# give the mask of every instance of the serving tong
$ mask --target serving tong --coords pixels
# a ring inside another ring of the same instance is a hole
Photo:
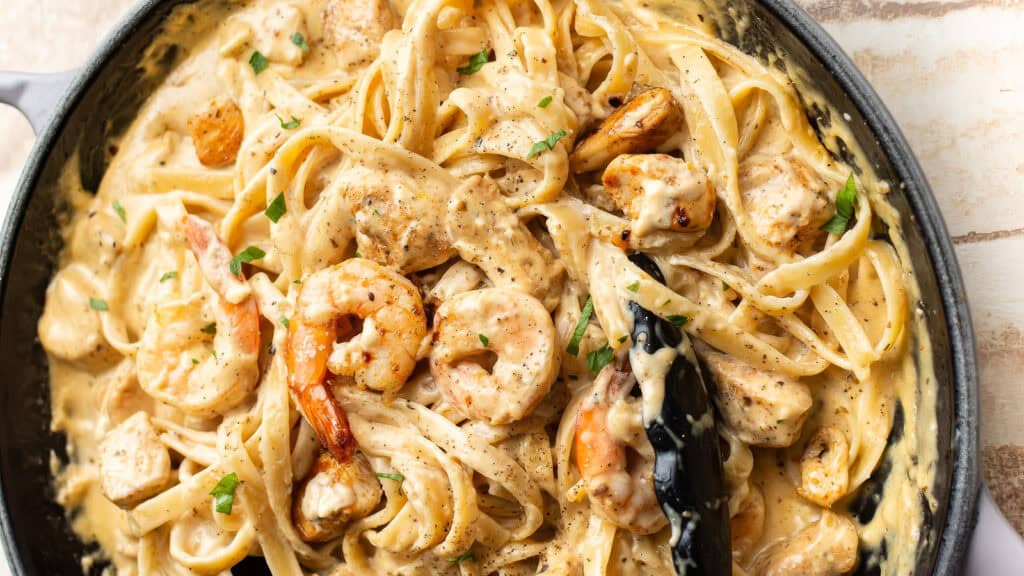
[[[667,347],[678,351],[665,377],[663,400],[657,418],[644,413],[644,427],[655,453],[654,486],[657,497],[672,526],[672,555],[677,574],[689,576],[728,575],[732,570],[728,507],[720,445],[707,383],[712,381],[694,355],[687,335],[670,322],[654,314],[633,300],[627,304],[634,317],[630,358],[633,367],[644,360],[640,355],[652,355]],[[664,284],[664,276],[654,261],[641,253],[629,256],[632,262],[657,281]]]

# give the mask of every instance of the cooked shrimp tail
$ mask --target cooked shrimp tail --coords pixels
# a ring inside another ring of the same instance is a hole
[[[727,574],[731,572],[730,530],[728,510],[728,495],[725,488],[723,466],[713,410],[706,384],[708,380],[693,354],[687,337],[677,328],[634,302],[629,302],[635,323],[631,335],[634,345],[630,352],[631,363],[639,377],[642,392],[663,389],[664,397],[656,415],[645,414],[645,429],[655,452],[654,489],[667,515],[680,523],[679,536],[673,547],[673,559],[679,573],[688,575]],[[665,281],[654,262],[640,254],[630,259],[659,282]],[[667,361],[665,350],[674,350],[669,356],[671,363],[667,371],[636,369],[646,363]],[[665,375],[663,382],[643,381],[659,373]]]
[[[338,329],[333,319],[322,323],[312,323],[299,316],[290,323],[286,355],[289,387],[296,395],[303,412],[317,436],[322,446],[340,463],[351,461],[356,445],[345,412],[334,397],[328,385],[327,365],[332,346],[337,337]]]

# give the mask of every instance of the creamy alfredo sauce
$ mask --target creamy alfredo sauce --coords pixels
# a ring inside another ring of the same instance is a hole
[[[62,229],[67,247],[62,256],[62,272],[54,279],[39,333],[47,348],[72,361],[50,357],[53,427],[67,435],[71,463],[64,467],[52,460],[62,506],[82,511],[72,516],[74,531],[85,539],[98,541],[104,550],[116,551],[132,544],[121,541],[117,528],[124,514],[101,494],[97,480],[97,440],[110,425],[105,415],[145,409],[160,414],[160,407],[138,389],[127,359],[99,373],[93,368],[108,365],[116,353],[108,341],[136,339],[144,327],[142,281],[114,287],[110,305],[124,307],[127,321],[122,334],[90,310],[90,298],[99,291],[90,273],[114,266],[118,247],[116,214],[95,207],[108,204],[139,176],[134,165],[162,155],[170,164],[193,151],[179,142],[158,142],[168,127],[185,134],[188,116],[218,94],[216,85],[200,79],[216,75],[217,55],[243,46],[249,40],[243,28],[212,31],[235,7],[229,4],[207,4],[181,7],[170,17],[157,44],[188,46],[177,68],[140,111],[139,118],[118,142],[119,148],[98,191],[100,202],[77,181],[77,160],[68,163],[60,185],[72,208],[72,220]],[[884,574],[911,574],[923,541],[934,534],[921,532],[925,505],[933,511],[937,505],[930,492],[936,470],[935,380],[925,319],[916,313],[919,292],[899,226],[900,218],[884,198],[888,185],[869,172],[859,176],[871,191],[872,209],[889,228],[889,240],[899,253],[912,312],[911,333],[872,368],[873,378],[885,382],[889,393],[876,397],[858,389],[858,382],[832,369],[809,379],[816,406],[805,426],[812,426],[830,412],[841,411],[851,402],[874,403],[882,419],[857,422],[857,437],[875,434],[874,443],[884,448],[898,403],[903,415],[902,433],[886,449],[881,467],[888,468],[875,515],[859,528],[864,563],[880,562]],[[797,495],[800,453],[794,449],[757,449],[751,481],[763,491],[767,513],[758,549],[763,552],[815,521],[820,511]],[[311,0],[281,12],[279,3],[257,2],[240,13],[239,21],[278,33],[260,35],[255,41],[263,53],[282,61],[302,61],[308,82],[334,77],[339,57],[331,51],[315,50],[306,55],[289,38],[290,31],[301,29],[309,38],[317,35],[324,1]],[[661,381],[677,351],[664,349],[632,369],[646,372],[645,382]],[[885,329],[876,303],[865,297],[850,304],[872,336]],[[826,145],[838,136],[862,158],[848,129],[835,112]],[[134,263],[137,278],[161,274],[165,265],[142,255]],[[643,414],[659,414],[663,389],[643,389]],[[652,6],[673,17],[696,14],[680,3],[652,2]],[[871,475],[874,469],[851,462],[850,477]],[[225,183],[198,176],[195,185],[217,188]],[[814,92],[801,84],[802,95],[810,101],[820,101]],[[703,418],[693,423],[695,434],[708,426]],[[673,536],[678,534],[679,518],[672,518]],[[648,213],[643,221],[658,226],[657,219]],[[673,201],[654,194],[654,204]],[[238,293],[231,300],[243,300],[248,294]],[[259,94],[244,93],[242,98],[259,98]],[[230,181],[230,171],[223,172],[223,181]]]

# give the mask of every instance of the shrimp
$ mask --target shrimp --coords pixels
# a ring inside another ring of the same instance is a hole
[[[298,396],[302,409],[321,442],[338,461],[344,463],[351,460],[355,446],[344,412],[333,397],[328,385],[328,372],[355,382],[358,386],[384,392],[393,392],[402,386],[415,367],[417,352],[427,332],[423,303],[418,291],[406,278],[369,260],[355,258],[313,274],[304,281],[299,294],[294,318],[290,321],[286,357],[289,385]],[[337,342],[339,338],[350,338],[347,342]]]
[[[255,298],[251,297],[243,276],[231,273],[229,265],[232,257],[228,249],[219,239],[211,224],[195,216],[187,216],[183,222],[186,237],[207,282],[218,296],[214,309],[215,324],[209,324],[196,310],[208,297],[201,292],[184,299],[158,304],[146,324],[136,359],[140,387],[155,398],[196,416],[211,416],[224,413],[237,405],[255,388],[259,377],[259,314]],[[204,350],[213,332],[213,348],[208,352]]]
[[[634,380],[630,374],[620,371],[611,363],[603,369],[594,382],[592,392],[580,406],[577,418],[574,440],[575,459],[592,505],[599,514],[613,524],[637,534],[654,534],[668,522],[656,497],[653,482],[653,451],[644,433],[640,416],[640,408],[628,399]],[[627,445],[648,458],[628,459],[626,449]],[[623,426],[623,421],[632,422],[632,426]],[[621,418],[631,414],[633,418]]]
[[[293,522],[303,540],[310,542],[325,542],[339,536],[346,522],[365,517],[375,509],[381,500],[382,490],[378,479],[365,456],[357,452],[351,461],[342,463],[325,451],[317,459],[307,477],[303,480],[295,494],[292,511]]]
[[[663,88],[655,88],[640,93],[604,120],[597,130],[577,146],[571,158],[574,172],[578,173],[594,171],[604,167],[617,156],[621,154],[646,152],[664,143],[681,129],[684,121],[683,113],[670,91]]]
[[[498,425],[518,421],[531,412],[547,395],[558,373],[557,351],[553,343],[557,341],[553,322],[544,305],[534,297],[517,290],[494,288],[461,293],[446,301],[438,308],[435,321],[435,343],[430,357],[431,372],[439,390],[464,416]]]

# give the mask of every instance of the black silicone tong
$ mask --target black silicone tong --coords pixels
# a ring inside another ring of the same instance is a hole
[[[666,376],[660,417],[644,423],[647,435],[655,451],[654,485],[659,502],[674,526],[672,548],[677,574],[689,576],[717,575],[728,576],[732,571],[728,505],[719,440],[715,424],[707,424],[707,415],[714,416],[706,381],[710,381],[699,364],[691,363],[683,353],[676,355]],[[634,317],[630,358],[634,366],[640,354],[650,355],[666,347],[676,348],[688,337],[675,326],[630,300],[629,307]],[[641,254],[634,254],[629,259],[660,283],[666,282],[659,268],[651,259]]]

